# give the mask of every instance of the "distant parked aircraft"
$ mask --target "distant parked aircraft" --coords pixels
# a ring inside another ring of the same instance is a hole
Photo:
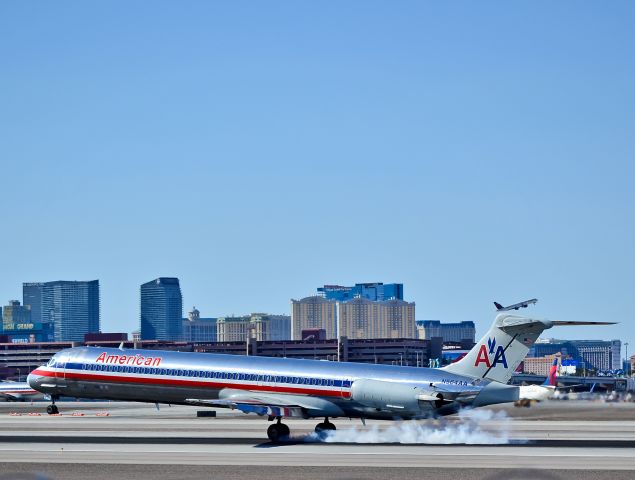
[[[557,387],[557,379],[558,359],[555,358],[551,367],[548,375],[544,383],[540,385],[532,385],[520,386],[519,399],[515,404],[517,406],[524,406],[529,407],[532,402],[538,402],[550,399],[554,397],[556,392],[560,389],[570,389],[581,386],[579,384],[562,387]]]
[[[0,382],[0,398],[3,398],[8,401],[22,401],[38,399],[43,399],[44,395],[40,392],[30,387],[28,383],[24,382]]]

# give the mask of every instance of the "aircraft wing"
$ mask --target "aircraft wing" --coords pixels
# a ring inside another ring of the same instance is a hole
[[[298,395],[274,394],[244,391],[229,389],[225,389],[220,392],[220,399],[186,399],[186,403],[193,405],[235,409],[239,410],[245,413],[255,413],[259,415],[293,417],[300,417],[305,418],[313,416],[344,416],[344,412],[334,403],[322,398]]]
[[[211,407],[236,409],[246,413],[255,413],[262,416],[268,416],[303,417],[302,407],[295,405],[273,405],[255,401],[251,399],[246,398],[244,399],[226,400],[186,399],[186,403],[191,405]]]

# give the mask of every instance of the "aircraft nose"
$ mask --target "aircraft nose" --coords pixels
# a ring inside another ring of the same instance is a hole
[[[27,382],[30,387],[36,390],[39,390],[39,388],[41,376],[30,373],[27,377]]]

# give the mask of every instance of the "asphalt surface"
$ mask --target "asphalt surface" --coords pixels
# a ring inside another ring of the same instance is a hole
[[[367,422],[366,426],[348,419],[335,419],[339,431],[331,438],[318,438],[311,431],[317,420],[286,420],[292,432],[290,441],[278,445],[268,442],[265,431],[268,423],[264,418],[219,410],[217,418],[196,418],[196,408],[179,406],[157,409],[152,405],[125,403],[59,403],[62,416],[36,415],[43,412],[46,404],[0,403],[0,479],[18,478],[83,479],[98,480],[122,476],[136,479],[179,478],[260,479],[264,477],[314,479],[409,478],[460,479],[609,479],[635,478],[635,404],[553,401],[527,409],[510,406],[476,410],[459,418],[451,417],[437,421],[415,422]]]

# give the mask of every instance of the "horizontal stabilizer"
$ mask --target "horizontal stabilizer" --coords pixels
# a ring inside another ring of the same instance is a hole
[[[613,325],[619,322],[605,322],[583,321],[560,321],[556,320],[550,322],[555,326],[564,326],[587,325]]]

